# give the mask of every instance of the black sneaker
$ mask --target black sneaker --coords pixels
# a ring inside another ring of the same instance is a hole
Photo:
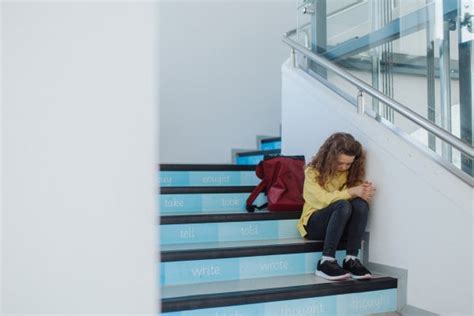
[[[344,258],[343,264],[343,268],[348,271],[353,279],[368,279],[372,278],[372,275],[370,271],[363,266],[359,259],[349,259],[347,262]]]
[[[327,260],[322,263],[321,264],[321,260],[319,260],[317,264],[317,268],[315,274],[318,276],[328,280],[344,280],[350,278],[350,274],[339,266],[336,260],[332,261]]]

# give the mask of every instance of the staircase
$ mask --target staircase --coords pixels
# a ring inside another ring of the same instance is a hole
[[[160,207],[160,237],[161,249],[160,278],[162,315],[363,315],[395,311],[397,298],[397,280],[390,277],[378,276],[368,281],[354,281],[330,282],[314,276],[315,265],[322,252],[323,241],[307,241],[300,238],[295,226],[301,212],[266,212],[246,213],[245,208],[245,199],[260,180],[255,177],[255,164],[269,151],[280,153],[279,140],[268,141],[262,140],[259,151],[237,154],[236,165],[161,165],[159,177],[161,186],[159,199]],[[340,262],[345,254],[343,243],[336,254]],[[257,204],[263,204],[266,198],[263,194],[257,198]],[[252,157],[245,160],[239,162],[238,157]]]
[[[279,155],[281,152],[281,137],[273,137],[271,138],[266,138],[260,139],[259,144],[259,150],[255,151],[251,151],[237,152],[234,158],[235,163],[239,165],[254,165],[258,164],[262,159],[263,161],[264,156],[268,156]]]

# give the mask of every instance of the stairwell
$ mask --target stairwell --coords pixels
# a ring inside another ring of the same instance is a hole
[[[234,165],[161,165],[159,179],[161,187],[159,199],[160,211],[160,240],[161,246],[160,277],[162,314],[167,315],[363,315],[396,311],[397,305],[397,279],[378,275],[371,280],[361,281],[352,280],[332,282],[317,278],[314,274],[315,265],[321,254],[323,242],[302,240],[298,234],[295,226],[301,212],[275,212],[261,211],[248,214],[245,209],[245,199],[260,180],[255,175],[255,165],[266,154],[280,154],[281,138],[261,139],[259,151],[238,153]],[[344,243],[341,243],[336,258],[341,261],[345,254]],[[257,198],[256,204],[263,204],[266,199],[263,194]]]

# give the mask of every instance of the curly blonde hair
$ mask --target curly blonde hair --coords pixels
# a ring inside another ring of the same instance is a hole
[[[347,187],[352,187],[357,185],[362,182],[365,176],[365,153],[360,143],[351,135],[347,133],[335,133],[326,140],[317,153],[307,165],[307,166],[315,169],[318,173],[316,180],[321,186],[325,185],[329,179],[335,175],[337,171],[338,156],[342,154],[353,157],[355,157],[353,162],[348,171],[347,181],[346,183]]]

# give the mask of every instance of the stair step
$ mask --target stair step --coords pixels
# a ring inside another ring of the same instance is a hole
[[[280,149],[275,149],[271,150],[265,150],[253,151],[237,153],[236,162],[237,165],[255,165],[257,164],[264,159],[264,156],[269,156],[278,155],[282,152],[281,151]]]
[[[303,274],[313,272],[317,261],[322,255],[323,241],[310,241],[299,239],[292,239],[207,243],[165,245],[161,246],[161,285],[191,284],[207,282],[222,281],[287,275]],[[337,259],[342,262],[345,255],[345,244],[341,243],[336,254]]]
[[[323,247],[323,241],[315,240],[309,240],[298,238],[293,238],[289,239],[270,240],[256,241],[240,241],[209,243],[186,244],[166,245],[161,247],[161,262],[185,260],[195,260],[228,258],[235,257],[260,256],[278,254],[286,254],[306,252],[315,252],[322,251]],[[345,249],[345,243],[341,242],[338,249]]]
[[[197,187],[186,186],[182,187],[164,187],[160,188],[160,194],[185,194],[206,193],[251,193],[255,186],[210,186]]]
[[[252,186],[257,185],[260,181],[255,174],[255,166],[249,165],[209,164],[162,164],[158,174],[160,186],[165,187],[201,186]]]
[[[253,213],[213,214],[182,216],[161,216],[160,241],[161,245],[192,243],[219,242],[249,240],[263,240],[295,238],[299,237],[296,227],[297,221],[301,212],[269,212]]]
[[[259,145],[260,150],[268,150],[281,149],[281,137],[272,137],[274,138],[269,138],[261,139],[260,142],[260,147]]]
[[[296,227],[298,220],[277,220],[273,221],[250,221],[244,222],[218,223],[183,224],[165,225],[160,228],[160,241],[161,245],[189,243],[220,242],[250,240],[264,240],[290,238],[297,238],[298,234]]]
[[[255,186],[236,186],[232,187],[164,187],[160,188],[159,203],[161,214],[166,214],[180,212],[195,213],[220,213],[224,211],[245,211],[245,204],[247,199]],[[254,203],[258,205],[266,203],[266,197],[263,193],[259,195]]]
[[[375,275],[373,279],[361,281],[351,280],[332,282],[317,277],[312,273],[282,276],[266,278],[220,282],[196,284],[192,286],[186,285],[163,287],[161,291],[162,299],[162,311],[168,315],[311,315],[363,315],[395,311],[397,300],[397,280],[393,278]]]
[[[171,213],[161,216],[161,225],[174,224],[206,223],[221,222],[257,221],[274,220],[299,219],[302,211],[284,212],[272,212],[265,210],[260,210],[250,214],[249,212],[240,210],[232,210],[230,211],[214,214],[204,214],[182,213]]]

